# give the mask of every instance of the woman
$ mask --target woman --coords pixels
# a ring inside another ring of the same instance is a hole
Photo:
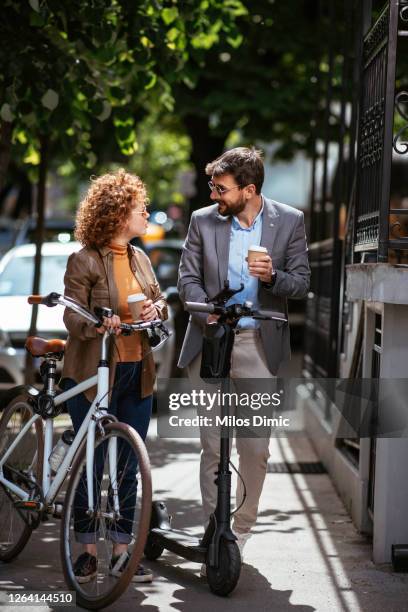
[[[109,409],[119,420],[132,426],[144,440],[148,429],[152,406],[152,397],[155,369],[153,358],[145,332],[121,336],[120,323],[133,321],[126,301],[129,294],[143,293],[147,296],[140,318],[145,321],[167,318],[167,307],[148,257],[144,252],[128,243],[133,237],[145,235],[149,214],[146,207],[147,197],[145,186],[139,177],[127,173],[122,170],[94,179],[77,213],[75,236],[84,248],[69,257],[65,277],[65,294],[91,310],[96,306],[110,307],[115,314],[110,318],[104,318],[104,326],[97,328],[69,309],[65,310],[64,321],[69,333],[66,345],[63,372],[64,388],[67,389],[95,374],[100,356],[100,343],[106,328],[113,330],[109,363],[110,369],[110,388],[113,388]],[[77,559],[74,569],[78,582],[87,582],[95,578],[97,571],[96,527],[82,517],[80,508],[87,506],[75,499],[75,537],[84,546],[84,551]],[[96,387],[67,401],[74,428],[77,432],[96,394]],[[131,537],[121,532],[113,540],[111,573],[118,577],[128,562],[127,547]],[[138,582],[151,582],[152,573],[140,565],[133,579]],[[128,474],[129,491],[126,498],[136,494],[136,464],[133,473]]]

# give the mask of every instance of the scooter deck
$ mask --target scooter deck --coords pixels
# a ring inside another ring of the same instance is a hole
[[[195,536],[190,536],[182,531],[176,530],[164,530],[158,527],[151,529],[149,536],[151,538],[165,549],[174,553],[188,560],[199,563],[205,562],[207,549],[200,545],[200,541]]]

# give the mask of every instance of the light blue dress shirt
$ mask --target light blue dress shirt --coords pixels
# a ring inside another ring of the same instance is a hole
[[[264,204],[262,199],[262,206],[260,211],[249,228],[243,228],[240,224],[237,217],[233,215],[231,227],[228,269],[228,277],[230,288],[234,289],[239,288],[242,282],[244,285],[244,289],[232,297],[226,304],[229,305],[236,303],[242,303],[246,301],[251,301],[254,309],[259,309],[258,292],[259,281],[256,277],[249,275],[248,265],[246,260],[248,249],[251,245],[255,245],[260,246],[262,227],[262,220]],[[259,322],[249,317],[244,317],[238,322],[237,329],[254,329],[259,327]]]

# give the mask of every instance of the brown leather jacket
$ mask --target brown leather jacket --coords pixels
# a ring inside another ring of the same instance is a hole
[[[110,307],[116,314],[118,310],[118,293],[113,274],[113,254],[109,246],[98,249],[83,248],[69,257],[64,278],[65,288],[65,295],[75,300],[92,312],[95,306]],[[95,326],[67,307],[64,314],[64,323],[69,333],[66,345],[62,378],[70,378],[79,383],[96,374],[100,355],[102,335],[97,333]],[[159,316],[164,320],[168,317],[167,307],[148,256],[140,249],[129,244],[128,251],[130,267],[148,299],[152,299],[159,312]],[[142,355],[141,398],[152,394],[155,376],[155,365],[146,332],[142,332]],[[112,350],[114,339],[112,335],[109,360],[110,372],[110,388],[113,384],[118,351]],[[96,396],[96,386],[84,393],[91,402]]]

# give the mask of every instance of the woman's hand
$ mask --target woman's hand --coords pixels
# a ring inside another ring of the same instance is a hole
[[[149,299],[145,301],[141,314],[141,319],[144,321],[151,321],[156,319],[160,317],[159,316],[156,308],[152,301],[152,300]]]
[[[106,330],[113,330],[116,335],[120,335],[122,330],[120,328],[121,321],[118,315],[114,315],[111,317],[103,317],[103,325],[97,328],[96,329],[99,334],[104,334]]]

